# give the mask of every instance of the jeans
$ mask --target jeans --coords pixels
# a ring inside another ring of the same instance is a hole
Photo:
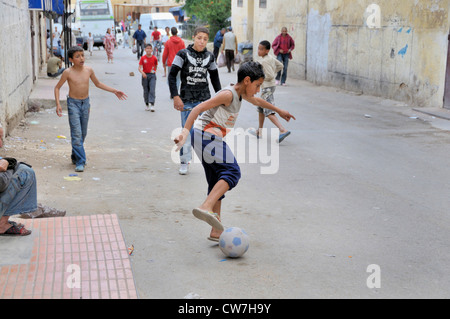
[[[189,143],[189,142],[191,138],[192,137],[188,136],[187,141],[180,150],[180,159],[181,163],[185,164],[189,163],[192,159],[192,150],[191,143]],[[184,102],[184,107],[183,111],[179,112],[181,113],[181,122],[183,129],[189,115],[194,107],[201,103],[202,102],[186,102],[185,104]],[[193,133],[193,129],[191,128],[190,134],[192,135]]]
[[[20,164],[17,170],[13,175],[10,183],[5,191],[0,194],[0,217],[5,216],[11,216],[20,214],[33,212],[37,210],[37,190],[35,173],[33,169],[24,164]]]
[[[146,73],[147,78],[142,77],[142,84],[143,88],[144,100],[146,104],[150,103],[153,105],[155,102],[155,97],[156,79],[156,74],[152,73]]]
[[[81,100],[71,98],[67,96],[68,113],[71,136],[72,150],[72,156],[71,154],[72,162],[76,165],[86,165],[86,156],[83,144],[85,140],[87,133],[88,123],[90,111],[90,102],[89,98]]]
[[[57,73],[53,74],[48,73],[46,74],[50,77],[56,77],[60,75],[64,72],[65,68],[61,68],[59,69],[58,69]]]
[[[278,54],[277,59],[281,62],[282,62],[284,67],[282,71],[278,72],[277,77],[276,75],[276,80],[279,81],[281,77],[281,84],[283,84],[286,82],[288,66],[289,62],[289,54],[280,54],[282,53]]]

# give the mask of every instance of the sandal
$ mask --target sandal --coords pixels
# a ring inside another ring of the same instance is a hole
[[[8,229],[3,233],[0,234],[0,236],[26,236],[31,234],[31,231],[26,229],[25,227],[19,227],[16,225],[14,225]]]
[[[224,227],[218,218],[218,215],[212,212],[208,212],[200,209],[199,208],[195,208],[192,212],[195,217],[206,222],[214,228],[220,231],[224,231]]]
[[[25,226],[21,223],[17,223],[13,221],[9,221],[8,219],[8,223],[14,226],[19,227],[23,227]]]
[[[212,237],[210,236],[206,238],[209,240],[215,242],[219,242],[219,238],[215,237]]]

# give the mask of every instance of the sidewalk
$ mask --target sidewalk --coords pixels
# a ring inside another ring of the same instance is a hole
[[[0,242],[0,299],[119,299],[137,299],[137,294],[128,253],[120,227],[117,215],[93,215],[91,216],[79,216],[32,219],[13,219],[24,224],[26,228],[32,230],[32,234],[25,237],[1,237]]]

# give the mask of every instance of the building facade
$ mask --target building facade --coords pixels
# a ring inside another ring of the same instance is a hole
[[[28,98],[31,92],[41,70],[46,62],[46,22],[42,11],[37,11],[29,10],[27,1],[14,0],[16,1],[0,1],[0,20],[2,23],[2,30],[0,37],[0,122],[6,133],[12,130],[23,117],[28,108]]]
[[[397,0],[391,1],[383,0],[232,0],[232,24],[239,41],[251,40],[256,46],[262,39],[272,42],[284,26],[288,28],[289,34],[294,38],[296,45],[289,67],[288,77],[307,80],[315,84],[331,86],[351,91],[407,102],[412,106],[427,107],[450,107],[450,99],[445,99],[446,93],[450,98],[449,79],[447,65],[449,46],[449,0],[421,0],[409,1]]]

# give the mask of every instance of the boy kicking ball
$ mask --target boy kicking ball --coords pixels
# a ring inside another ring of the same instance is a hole
[[[257,62],[243,63],[238,71],[238,83],[225,88],[212,98],[201,103],[192,110],[181,133],[175,140],[177,151],[185,144],[191,128],[194,127],[194,132],[191,136],[191,143],[197,155],[201,159],[208,185],[208,194],[206,200],[197,208],[193,210],[194,216],[208,223],[212,228],[209,239],[217,242],[224,229],[221,220],[221,204],[226,192],[234,188],[241,177],[240,168],[231,150],[223,139],[234,126],[240,110],[242,98],[256,106],[272,110],[278,113],[286,122],[295,117],[288,112],[273,105],[253,95],[258,93],[265,77],[261,64]]]

